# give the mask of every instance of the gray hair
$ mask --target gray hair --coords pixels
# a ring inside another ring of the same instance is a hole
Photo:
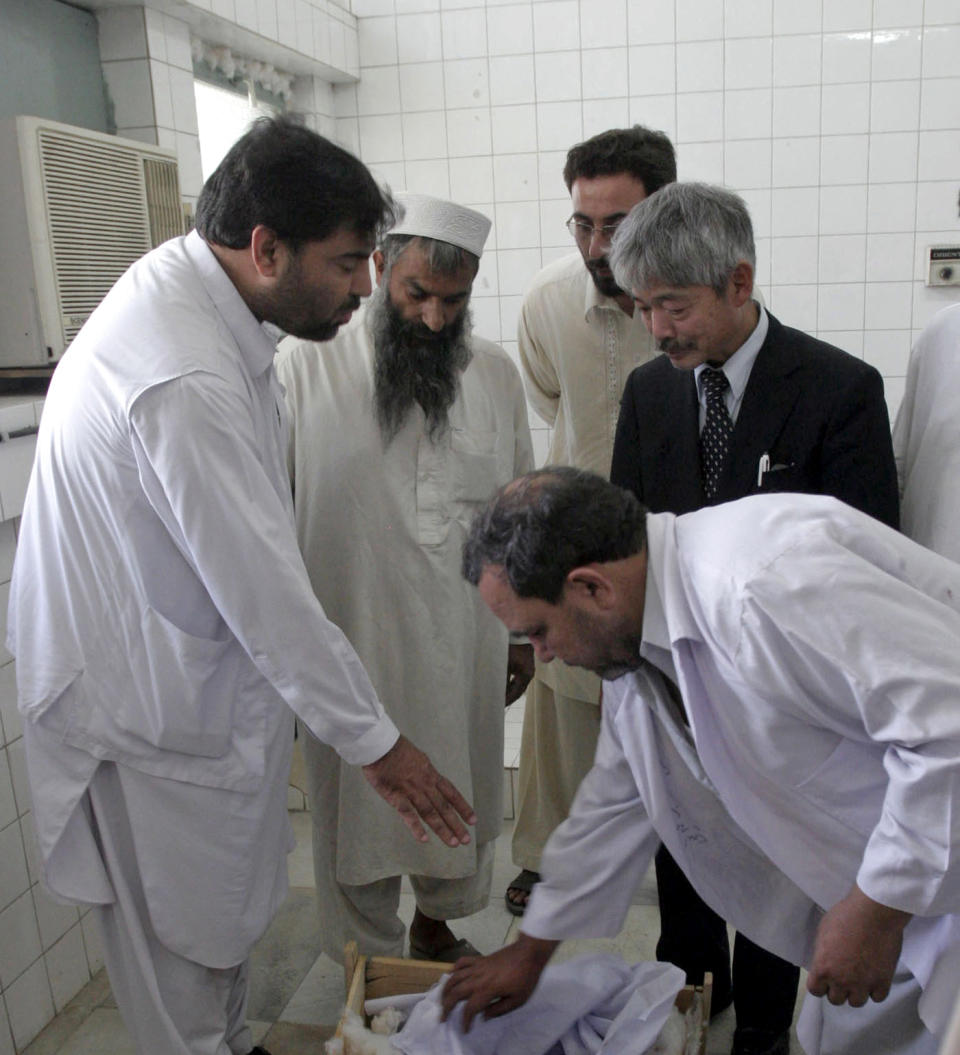
[[[468,263],[473,264],[474,275],[479,267],[479,257],[465,249],[444,241],[423,236],[404,234],[386,234],[379,247],[384,256],[386,274],[411,243],[417,242],[426,256],[430,270],[447,277],[455,275]]]
[[[675,287],[708,286],[722,296],[735,267],[743,261],[755,268],[755,248],[751,220],[745,203],[739,196],[723,188],[702,183],[683,182],[668,184],[637,204],[620,225],[612,241],[610,262],[615,280],[622,289],[634,292],[660,285]]]
[[[614,485],[597,474],[566,466],[550,466],[527,474],[499,489],[475,516],[463,548],[462,567],[464,579],[477,586],[486,566],[501,567],[513,592],[520,598],[537,598],[554,605],[561,601],[568,573],[581,566],[624,559],[644,550],[646,510],[632,493]]]

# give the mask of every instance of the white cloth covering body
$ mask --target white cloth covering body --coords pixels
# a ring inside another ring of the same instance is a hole
[[[917,915],[906,928],[901,961],[924,989],[919,1013],[932,1033],[944,1030],[960,970],[960,712],[956,704],[960,672],[960,568],[834,499],[793,494],[747,498],[677,518],[671,514],[647,515],[649,558],[641,653],[651,665],[606,686],[597,762],[581,786],[567,822],[558,829],[545,850],[544,875],[526,912],[523,929],[536,937],[565,938],[615,934],[660,838],[707,903],[749,938],[798,964],[808,962],[821,913],[845,896],[855,882],[876,901]],[[680,687],[690,727],[683,724],[655,666]]]
[[[151,927],[161,943],[179,955],[215,969],[242,962],[286,893],[285,854],[293,843],[285,811],[294,712],[352,763],[365,764],[385,754],[398,736],[345,636],[327,620],[310,587],[296,541],[285,461],[286,417],[273,369],[274,340],[256,321],[207,246],[195,232],[149,253],[120,279],[74,341],[58,367],[47,398],[21,528],[11,590],[8,644],[16,656],[19,695],[43,877],[56,896],[84,902],[112,903],[114,894],[81,802],[100,760],[116,761],[130,790],[129,819]]]
[[[918,542],[955,561],[960,561],[960,307],[960,303],[941,310],[923,331],[914,346],[909,362],[904,395],[893,430],[893,439],[901,489],[901,519],[903,532]]]
[[[396,816],[356,772],[325,750],[330,798],[322,806],[336,830],[316,831],[315,838],[335,842],[336,879],[353,886],[407,873],[453,879],[477,872],[477,847],[495,838],[501,828],[503,731],[507,654],[507,634],[461,574],[461,550],[472,516],[494,490],[532,467],[532,449],[521,382],[516,368],[501,348],[477,336],[470,339],[472,358],[461,376],[459,393],[449,412],[449,430],[434,442],[427,437],[423,412],[415,405],[397,435],[385,449],[373,407],[374,347],[362,312],[334,340],[321,346],[289,339],[282,344],[277,364],[292,420],[289,460],[295,495],[297,534],[313,586],[329,617],[345,632],[362,660],[390,716],[471,800],[479,818],[470,844],[452,850],[434,839],[423,845],[411,839]]]

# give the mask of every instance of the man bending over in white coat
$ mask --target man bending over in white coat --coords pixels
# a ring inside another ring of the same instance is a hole
[[[464,1017],[505,1014],[527,999],[557,942],[566,938],[615,935],[661,838],[702,898],[736,928],[810,973],[797,1035],[808,1053],[932,1055],[950,1016],[960,964],[960,568],[833,498],[786,494],[756,496],[683,515],[647,513],[632,495],[589,473],[557,467],[529,475],[504,488],[475,520],[464,554],[464,573],[511,632],[526,634],[543,662],[557,655],[606,678],[597,760],[577,794],[569,819],[552,835],[518,941],[491,956],[457,963],[444,995],[446,1013],[465,1000]]]

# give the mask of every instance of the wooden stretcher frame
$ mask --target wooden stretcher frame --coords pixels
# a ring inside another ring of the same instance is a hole
[[[346,1012],[352,1011],[365,1021],[364,1004],[367,999],[426,991],[444,974],[450,970],[451,964],[444,963],[387,957],[369,957],[360,955],[356,942],[350,940],[345,947],[344,969],[345,973],[346,997],[345,1010],[334,1035],[341,1038]],[[712,975],[708,972],[702,986],[687,985],[678,993],[675,1002],[680,1014],[685,1014],[699,998],[701,1009],[698,1055],[705,1055],[712,993]],[[343,1055],[351,1055],[346,1044]]]

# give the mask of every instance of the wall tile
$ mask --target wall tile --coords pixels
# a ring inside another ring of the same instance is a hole
[[[824,84],[865,82],[869,80],[872,54],[872,34],[868,31],[823,34],[822,41],[822,80]]]
[[[492,152],[490,111],[487,107],[453,112],[447,115],[447,140],[450,157],[462,157],[474,155],[488,155]]]
[[[15,819],[0,829],[0,909],[7,907],[29,889],[29,879],[19,822]]]
[[[516,4],[512,3],[501,7],[487,7],[487,28],[489,56],[497,56],[533,53],[533,15],[531,3]]]
[[[823,20],[822,26],[824,33],[840,30],[854,30],[870,26],[872,21],[872,0],[832,0],[824,6],[822,14]]]
[[[126,61],[104,62],[102,66],[104,77],[116,124],[121,127],[140,127],[154,124],[154,104],[149,65],[146,60],[139,59]]]
[[[685,43],[678,43],[676,51],[677,71],[677,92],[721,90],[724,85],[723,60],[723,45],[720,40]]]
[[[833,135],[821,137],[821,158],[820,181],[825,186],[844,184],[862,184],[866,182],[868,170],[868,150],[869,140],[867,135]]]
[[[651,4],[649,0],[628,0],[627,6],[628,28],[628,45],[643,45],[659,43],[673,43],[676,39],[676,0],[664,0]]]
[[[500,105],[516,103],[534,103],[536,96],[533,55],[518,55],[489,59],[489,80],[490,100],[493,105]]]
[[[870,85],[866,83],[824,85],[822,89],[822,134],[826,135],[860,133],[867,131],[869,124],[869,109]]]
[[[917,186],[909,183],[895,183],[870,185],[868,197],[868,224],[870,232],[914,232],[917,212]]]
[[[674,92],[676,84],[676,50],[674,45],[649,45],[629,48],[629,95],[654,95]]]
[[[530,104],[521,106],[493,107],[490,112],[493,151],[497,154],[514,154],[535,151],[537,146],[536,108]]]
[[[582,102],[582,138],[587,138],[614,127],[625,127],[630,124],[629,109],[629,99],[613,99],[589,100]]]
[[[863,356],[866,362],[873,366],[885,376],[904,374],[912,343],[910,329],[901,330],[868,330],[863,332]]]
[[[439,62],[402,65],[399,68],[399,88],[402,111],[410,112],[437,109],[443,107],[446,98],[444,88],[443,64]]]
[[[960,135],[955,131],[924,131],[919,134],[919,159],[917,171],[920,180],[942,180],[956,177],[960,170]],[[912,136],[913,141],[918,137]]]
[[[433,111],[408,114],[403,114],[401,120],[403,139],[403,156],[405,160],[443,159],[447,158],[446,127],[446,118],[443,111]]]
[[[81,927],[88,966],[91,976],[104,967],[104,957],[101,932],[93,912],[86,912],[81,919]]]
[[[401,63],[438,61],[444,56],[442,41],[442,25],[440,13],[423,13],[396,17],[397,56]]]
[[[393,64],[389,66],[373,67],[366,70],[363,77],[357,86],[357,108],[360,115],[373,115],[397,113],[400,95],[399,68]],[[436,109],[443,99],[436,100],[430,109]]]
[[[850,235],[821,236],[820,241],[819,282],[829,284],[863,282],[865,277],[866,238],[863,234]]]
[[[0,911],[0,988],[8,990],[16,978],[22,974],[41,954],[40,940],[33,900],[28,890]],[[9,1004],[8,994],[8,1010],[12,1010]]]
[[[914,261],[915,236],[913,232],[907,233],[870,233],[867,238],[867,254],[866,275],[867,281],[893,281],[914,279],[915,266]]]
[[[865,312],[864,325],[866,329],[904,329],[911,325],[913,284],[907,281],[903,282],[869,282],[866,287]]]
[[[500,342],[501,338],[500,317],[500,303],[498,297],[475,297],[471,301],[471,311],[474,321],[473,332],[496,343]],[[486,258],[490,254],[484,254]]]
[[[821,31],[821,0],[774,0],[773,31],[775,35],[814,33]]]
[[[581,47],[586,49],[615,47],[625,43],[627,39],[627,0],[580,0],[580,33]]]
[[[522,296],[500,296],[500,333],[506,339],[517,334],[518,329],[519,315],[522,303]],[[536,419],[531,416],[532,421]]]
[[[818,323],[818,286],[809,284],[795,286],[785,285],[781,286],[773,285],[770,289],[770,307],[775,316],[784,323],[807,332],[816,332]]]
[[[873,37],[873,47],[871,76],[873,80],[901,80],[921,75],[921,29],[911,30],[875,30]]]
[[[821,138],[812,137],[774,139],[772,145],[772,187],[788,187],[817,186],[820,181],[820,166]]]
[[[571,205],[569,199],[540,201],[540,220],[541,244],[550,247],[561,247],[568,251],[573,247],[573,241],[565,226],[566,221],[569,217],[571,212]]]
[[[535,152],[522,154],[504,154],[495,157],[493,163],[495,198],[496,202],[530,201],[538,202],[537,158]]]
[[[958,21],[956,5],[956,0],[925,0],[923,10],[923,19],[925,25],[951,24],[956,25]]]
[[[540,236],[539,225],[539,208],[534,202],[502,202],[497,204],[495,225],[498,251],[514,249],[538,249]]]
[[[362,157],[369,162],[377,162],[395,160],[403,157],[402,125],[395,117],[373,116],[360,116],[359,121],[359,138]]]
[[[580,47],[579,21],[579,6],[576,0],[546,0],[546,2],[539,2],[533,5],[534,52],[571,50]]]
[[[717,183],[721,182],[723,171],[723,144],[718,142],[684,144],[678,164],[678,171],[680,179]]]
[[[825,330],[850,329],[861,329],[864,323],[864,299],[865,295],[863,282],[858,283],[840,284],[821,283],[818,288],[818,329]]]
[[[740,189],[756,187],[769,187],[771,183],[772,159],[772,141],[768,139],[730,141],[725,144],[724,163],[724,183],[734,189]]]
[[[197,135],[199,133],[194,86],[194,80],[192,72],[173,66],[168,66],[170,88],[172,107],[173,126],[176,130]]]
[[[764,134],[770,135],[772,128],[773,94],[772,89],[752,89],[740,91],[724,91],[725,136],[727,140],[752,139]]]
[[[394,0],[351,0],[351,8],[355,16],[359,18],[366,18],[372,16],[376,16],[389,15],[394,13]],[[423,9],[421,6],[417,9]]]
[[[448,167],[445,159],[408,160],[405,165],[407,187],[414,188],[419,192],[443,198],[450,198]]]
[[[818,233],[818,203],[819,193],[816,188],[792,188],[790,189],[774,189],[772,196],[772,232],[774,236],[801,235],[813,235]]]
[[[193,67],[191,49],[190,27],[184,22],[164,14],[163,19],[163,30],[165,41],[166,61],[176,67],[192,72]]]
[[[677,140],[681,143],[723,140],[723,92],[717,91],[682,94],[677,97]]]
[[[484,56],[486,52],[486,25],[484,8],[447,12],[441,14],[442,27],[443,57],[448,60]]]
[[[477,299],[484,298],[490,299],[496,297],[499,292],[496,261],[496,251],[488,251],[483,254],[473,286],[473,297]],[[494,210],[492,206],[482,211],[490,215],[491,221]]]
[[[627,91],[629,83],[628,49],[624,47],[588,50],[581,53],[582,95],[585,100],[622,97]]]
[[[822,187],[820,197],[820,234],[860,233],[866,231],[867,219],[867,185],[850,186]]]
[[[672,95],[658,95],[656,96],[634,96],[629,101],[629,123],[639,123],[651,128],[663,131],[673,141],[676,137],[676,97]]]
[[[81,928],[78,921],[48,952],[45,958],[46,967],[55,1009],[58,1014],[66,1005],[90,979],[90,973],[86,958]]]
[[[4,994],[11,1030],[16,1048],[22,1051],[54,1015],[54,1009],[43,961],[37,960],[11,984]]]
[[[567,100],[579,100],[581,96],[580,69],[580,51],[575,51],[539,53],[535,57],[535,69],[537,102],[553,102]]]
[[[159,127],[172,129],[176,128],[174,119],[173,102],[170,73],[172,69],[167,64],[151,60],[148,65],[152,88],[154,109],[154,119],[146,124],[155,124]]]
[[[918,125],[918,116],[920,109],[920,81],[890,81],[873,83],[871,87],[870,115],[870,132],[905,131],[916,129]],[[960,79],[955,83],[960,84]]]
[[[677,0],[676,9],[676,29],[678,41],[718,40],[723,36],[723,7],[714,0]]]
[[[815,135],[821,131],[821,90],[819,86],[777,88],[773,89],[773,135],[785,137]],[[838,128],[833,131],[845,131],[848,129]]]
[[[515,250],[498,250],[499,288],[502,296],[506,296],[524,293],[528,287],[531,279],[540,269],[540,252],[538,248]]]
[[[396,63],[398,59],[398,19],[391,17],[362,18],[358,24],[360,62],[362,67],[386,65]],[[405,55],[403,61],[417,61],[421,59],[439,58],[440,55],[410,56]]]
[[[882,182],[912,181],[917,178],[918,168],[918,138],[917,133],[883,133],[870,135],[869,160],[869,179],[871,183]]]
[[[873,9],[873,25],[875,29],[911,26],[921,25],[923,17],[923,0],[874,0]]]
[[[822,39],[821,35],[808,34],[776,38],[773,42],[773,85],[778,86],[791,86],[819,84],[821,79],[821,47]]]
[[[724,0],[723,25],[723,33],[726,38],[758,36],[770,36],[772,32],[773,0]]]
[[[960,77],[927,79],[922,84],[919,126],[921,130],[954,129],[960,128]]]
[[[147,35],[143,7],[118,7],[105,9],[97,12],[98,45],[101,61],[105,62],[119,60],[142,59],[147,57]]]
[[[772,85],[773,73],[773,43],[770,37],[751,39],[727,39],[724,44],[725,55],[724,74],[726,90],[731,90],[751,88],[765,88]]]
[[[285,46],[296,49],[298,42],[296,28],[296,5],[295,0],[277,0],[278,22],[278,41]]]
[[[13,1043],[13,1039],[10,1025],[6,1010],[5,1002],[1,993],[0,996],[0,1055],[16,1055]]]
[[[42,947],[45,951],[58,941],[70,928],[79,922],[79,912],[76,905],[66,905],[56,901],[48,894],[40,883],[33,887],[32,891]]]
[[[580,104],[575,102],[544,103],[537,108],[538,145],[541,149],[552,150],[567,150],[574,143],[582,139],[582,114]]]
[[[955,180],[922,182],[917,185],[917,216],[916,223],[918,231],[935,231],[941,229],[948,229],[957,222],[957,192]]]
[[[22,722],[17,707],[17,697],[15,663],[10,662],[0,667],[0,747],[10,743],[22,735]],[[2,795],[2,782],[0,782],[0,795]]]
[[[276,0],[257,0],[257,33],[269,40],[276,40],[278,35],[278,16]]]
[[[815,236],[776,238],[771,239],[771,275],[777,284],[793,284],[816,283],[818,278],[818,249],[819,239]]]

